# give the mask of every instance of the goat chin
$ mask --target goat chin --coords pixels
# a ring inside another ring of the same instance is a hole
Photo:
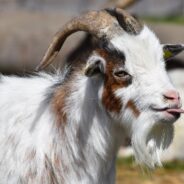
[[[173,124],[168,124],[159,122],[155,122],[154,118],[145,114],[143,114],[133,123],[132,132],[132,146],[134,150],[135,156],[135,158],[138,164],[147,166],[147,167],[152,169],[156,167],[157,166],[162,166],[162,164],[160,160],[160,155],[171,143],[173,139],[173,135],[174,129]]]

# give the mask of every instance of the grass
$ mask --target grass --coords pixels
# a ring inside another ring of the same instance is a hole
[[[184,25],[184,16],[170,16],[166,17],[142,17],[142,19],[148,22],[161,23],[167,23],[176,24],[180,24]]]
[[[116,183],[119,184],[166,184],[164,183],[171,184],[183,184],[184,182],[184,161],[174,161],[166,163],[163,164],[165,165],[161,168],[156,169],[155,171],[151,171],[144,169],[143,169],[135,164],[135,161],[133,157],[129,157],[127,158],[119,158],[117,161],[117,172]]]
[[[164,165],[165,170],[170,170],[173,171],[171,170],[179,171],[183,171],[184,173],[184,160],[183,162],[176,160],[174,160],[174,161],[166,163]]]
[[[170,162],[167,162],[163,163],[163,166],[164,170],[171,170],[184,171],[184,161],[174,160]],[[117,167],[129,167],[127,168],[135,167],[139,167],[137,166],[136,166],[134,157],[130,156],[131,157],[123,158],[118,158],[117,161]]]
[[[131,157],[123,158],[118,158],[117,160],[117,164],[116,162],[117,166],[122,166],[127,167],[125,166],[130,167],[132,166],[134,161],[134,157],[130,156]]]

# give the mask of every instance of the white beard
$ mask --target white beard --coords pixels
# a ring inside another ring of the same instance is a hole
[[[153,168],[156,166],[161,166],[160,155],[171,143],[173,139],[174,128],[172,123],[168,123],[155,122],[155,120],[151,115],[148,115],[148,111],[147,113],[141,113],[141,114],[137,120],[133,123],[132,132],[132,146],[134,150],[136,160],[139,164],[148,166],[149,168]]]

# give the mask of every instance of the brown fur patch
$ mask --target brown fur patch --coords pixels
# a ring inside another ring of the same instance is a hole
[[[59,170],[61,166],[61,161],[60,157],[56,154],[54,156],[54,164],[57,170]]]
[[[120,99],[119,99],[116,97],[115,96],[113,93],[112,89],[108,84],[104,89],[102,98],[102,102],[104,106],[105,106],[108,111],[113,112],[120,113],[121,107],[121,103]]]
[[[37,175],[37,171],[35,170],[33,170],[30,168],[25,176],[25,178],[28,183],[33,183],[35,179],[35,178]],[[30,182],[28,182],[28,181],[29,181]]]
[[[45,155],[45,169],[43,171],[42,175],[42,179],[41,179],[43,183],[57,184],[62,183],[63,183],[62,180],[63,182],[62,172],[61,170],[55,170],[55,165],[53,165],[52,161],[49,159],[47,155]]]
[[[135,104],[131,99],[130,102],[129,100],[126,106],[126,108],[127,108],[131,109],[133,113],[135,116],[136,117],[138,117],[140,114],[140,112],[137,108]]]
[[[65,86],[61,86],[57,88],[55,92],[52,100],[52,104],[53,110],[56,116],[56,122],[58,126],[59,126],[64,123],[66,123],[67,119],[65,111],[66,98],[68,97],[68,91],[66,86],[64,85]]]
[[[102,96],[102,102],[106,109],[111,112],[120,113],[121,107],[122,107],[122,103],[120,99],[119,98],[115,96],[114,92],[118,89],[126,87],[128,85],[127,81],[124,81],[117,78],[113,76],[113,70],[116,66],[117,64],[117,68],[120,64],[121,66],[123,65],[123,61],[118,58],[114,57],[116,56],[111,56],[105,51],[101,49],[100,49],[96,51],[98,52],[98,54],[103,57],[106,61],[106,65],[104,77],[104,88]]]
[[[26,164],[29,164],[29,166],[28,170],[25,171],[25,177],[24,177],[26,180],[26,182],[31,183],[33,183],[35,181],[35,177],[36,178],[38,173],[36,172],[38,172],[37,168],[36,157],[35,159],[36,155],[36,150],[34,149],[29,149],[31,148],[27,149],[25,156],[24,161],[28,163]]]
[[[26,160],[30,161],[34,159],[36,155],[36,150],[34,149],[30,150],[28,150],[26,154]]]

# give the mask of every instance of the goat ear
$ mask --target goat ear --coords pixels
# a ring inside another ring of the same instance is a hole
[[[95,75],[97,74],[104,73],[105,66],[105,62],[104,58],[101,57],[97,55],[94,55],[92,56],[88,59],[86,67],[84,72],[86,76],[90,77]]]
[[[163,44],[164,59],[167,60],[175,56],[181,52],[184,51],[184,45],[182,44],[165,44],[164,46]]]

